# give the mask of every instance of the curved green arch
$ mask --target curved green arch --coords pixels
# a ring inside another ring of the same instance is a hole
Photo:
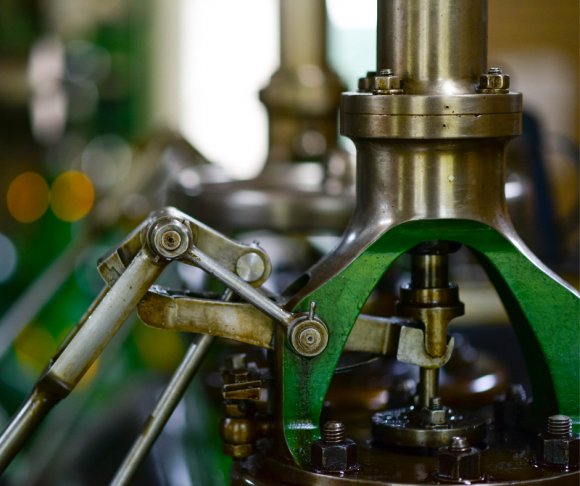
[[[309,463],[310,442],[319,438],[318,423],[327,389],[346,341],[363,305],[383,274],[400,255],[423,241],[442,239],[460,242],[473,249],[496,287],[508,312],[524,353],[533,388],[536,406],[535,413],[541,416],[559,412],[571,416],[576,431],[580,423],[580,357],[579,353],[580,331],[580,297],[539,268],[496,230],[482,223],[465,220],[425,220],[409,222],[395,227],[386,232],[343,271],[299,303],[294,311],[306,311],[313,300],[317,305],[317,313],[328,325],[330,333],[328,346],[324,353],[312,359],[299,357],[286,345],[283,351],[283,395],[284,403],[283,418],[287,443],[296,461],[303,466]]]

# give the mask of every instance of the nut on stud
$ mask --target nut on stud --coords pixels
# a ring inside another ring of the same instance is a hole
[[[358,470],[357,455],[357,446],[354,441],[345,438],[345,427],[340,421],[329,421],[324,426],[322,432],[322,438],[312,443],[311,450],[311,464],[314,470],[318,472],[344,472]]]
[[[477,90],[478,93],[487,94],[500,94],[509,92],[510,84],[510,76],[502,73],[501,68],[490,68],[487,74],[483,74],[480,78],[480,84]]]
[[[536,460],[538,464],[548,466],[559,466],[563,468],[572,467],[576,468],[580,466],[580,434],[573,434],[571,430],[572,423],[570,418],[564,415],[557,415],[549,417],[548,422],[547,433],[543,433],[538,436],[536,456]]]
[[[328,343],[328,329],[325,324],[315,313],[316,303],[312,302],[310,306],[310,310],[308,314],[300,316],[290,324],[288,333],[290,343],[294,351],[298,354],[305,357],[313,357],[318,355],[324,351]]]
[[[383,69],[378,72],[374,79],[372,92],[376,95],[391,95],[402,94],[403,92],[400,85],[400,78],[394,75],[393,71],[390,69]]]
[[[430,400],[429,407],[424,407],[421,411],[421,421],[425,428],[434,429],[438,429],[449,428],[448,420],[449,416],[449,411],[447,407],[442,407],[441,400],[439,397],[432,397]]]
[[[149,244],[152,250],[157,254],[163,257],[172,259],[182,256],[188,249],[192,240],[191,231],[188,226],[179,221],[180,220],[163,218],[151,224],[148,234]]]
[[[439,450],[438,457],[438,468],[436,477],[441,480],[461,483],[467,481],[472,482],[482,479],[480,464],[480,458],[481,454],[479,448],[471,447],[466,438],[462,437],[453,437],[450,445]]]

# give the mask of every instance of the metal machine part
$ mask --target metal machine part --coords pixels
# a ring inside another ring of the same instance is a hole
[[[335,72],[329,68],[326,58],[326,26],[327,20],[325,0],[280,0],[280,67],[273,75],[268,86],[260,92],[260,98],[268,110],[269,122],[269,153],[262,173],[256,179],[213,184],[200,184],[194,187],[186,187],[178,181],[169,191],[168,202],[228,235],[236,231],[263,229],[287,233],[301,231],[332,231],[338,234],[346,227],[354,209],[354,185],[351,156],[338,148],[338,114],[341,94],[345,89]]]
[[[486,71],[486,0],[378,0],[378,64],[372,92],[343,94],[342,132],[353,139],[358,151],[357,208],[350,226],[335,249],[281,295],[273,296],[259,288],[270,276],[270,259],[258,245],[239,244],[171,207],[156,212],[102,260],[98,268],[109,286],[44,372],[28,400],[0,437],[0,470],[4,470],[41,419],[72,390],[135,306],[148,324],[170,330],[187,330],[228,337],[267,348],[269,368],[265,374],[234,356],[222,372],[224,413],[220,427],[225,452],[233,457],[231,485],[405,485],[488,482],[499,485],[565,485],[578,483],[579,369],[578,351],[580,295],[547,270],[523,245],[510,224],[504,197],[504,155],[506,143],[520,132],[521,95],[502,92],[507,84],[480,82]],[[448,282],[446,256],[458,242],[471,248],[488,272],[506,306],[525,353],[534,396],[522,428],[529,432],[521,437],[487,433],[488,417],[458,413],[439,399],[437,370],[449,360],[452,342],[445,331],[450,320],[464,311],[456,288]],[[327,391],[342,352],[348,348],[392,357],[419,366],[421,378],[413,406],[375,415],[373,420],[323,420],[321,416]],[[176,260],[201,268],[231,290],[242,302],[219,302],[151,287],[164,268]],[[410,250],[413,254],[412,285],[403,288],[397,312],[405,317],[378,320],[359,314],[370,293],[393,261]],[[157,407],[167,417],[180,391],[194,373],[196,359],[188,355],[189,373],[177,372]],[[536,445],[525,437],[548,421],[548,429]],[[161,419],[142,435],[153,439]],[[267,408],[259,408],[263,391],[267,396]]]

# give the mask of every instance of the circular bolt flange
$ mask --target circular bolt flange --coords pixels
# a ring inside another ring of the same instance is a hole
[[[328,343],[328,330],[324,322],[315,315],[315,305],[314,301],[311,305],[310,312],[306,315],[297,318],[290,324],[289,331],[289,338],[291,345],[295,352],[302,356],[309,357],[313,357],[318,355],[324,351]]]
[[[187,226],[179,221],[171,219],[169,220],[162,220],[153,224],[149,232],[149,239],[150,245],[155,252],[163,257],[172,259],[180,256],[184,254],[190,246],[191,238],[191,232]]]
[[[265,269],[265,264],[261,257],[256,252],[250,252],[241,256],[236,263],[236,274],[247,282],[254,282],[258,280],[263,276]]]

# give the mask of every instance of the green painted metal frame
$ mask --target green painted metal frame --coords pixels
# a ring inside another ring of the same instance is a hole
[[[312,301],[316,302],[318,315],[326,321],[330,331],[329,344],[324,353],[313,359],[299,357],[286,345],[283,352],[284,377],[283,382],[284,409],[283,414],[285,436],[290,450],[297,462],[302,465],[308,464],[310,443],[319,437],[319,419],[326,392],[344,345],[357,318],[370,293],[394,260],[411,248],[424,241],[442,239],[459,242],[473,249],[501,297],[518,337],[527,365],[535,398],[535,416],[540,417],[559,412],[572,417],[576,432],[580,424],[580,295],[543,270],[496,230],[480,222],[464,220],[424,220],[405,223],[388,230],[343,271],[300,302],[295,311],[306,311]]]

